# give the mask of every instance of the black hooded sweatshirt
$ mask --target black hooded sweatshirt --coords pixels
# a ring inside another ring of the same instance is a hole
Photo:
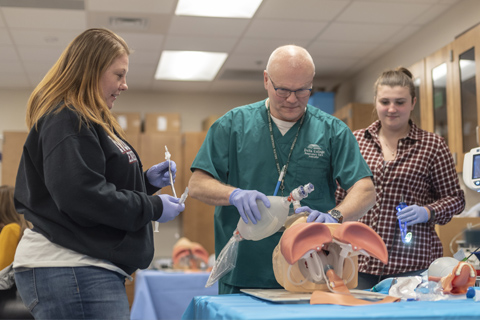
[[[128,274],[132,274],[135,270],[147,268],[152,260],[154,252],[152,221],[158,220],[164,208],[160,197],[152,194],[159,190],[147,182],[138,154],[126,141],[117,142],[110,138],[101,126],[94,124],[86,125],[75,112],[69,108],[63,108],[59,113],[51,112],[39,120],[37,128],[33,127],[26,140],[17,176],[15,191],[15,205],[18,212],[23,214],[34,226],[33,230],[42,234],[53,243],[89,256],[110,261],[122,269]]]

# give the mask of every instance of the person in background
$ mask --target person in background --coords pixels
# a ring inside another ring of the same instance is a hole
[[[14,186],[2,185],[0,188],[0,270],[1,270],[8,266],[13,262],[16,249],[25,229],[29,227],[28,222],[24,219],[23,215],[21,215],[15,210],[14,201]]]
[[[378,119],[367,128],[358,130],[354,132],[362,153],[373,174],[376,193],[376,205],[358,220],[373,228],[385,242],[389,255],[389,263],[385,266],[377,259],[364,256],[359,256],[359,280],[357,289],[371,288],[384,278],[420,275],[436,259],[443,256],[442,245],[434,229],[436,223],[443,225],[449,222],[453,216],[461,213],[465,205],[464,193],[459,184],[453,158],[443,138],[435,134],[419,129],[410,118],[416,102],[415,89],[410,71],[402,67],[383,72],[374,84],[374,103]],[[413,236],[410,242],[403,243],[401,234],[399,220]],[[339,204],[349,193],[340,186],[335,194]],[[395,208],[403,201],[407,206],[400,211]]]
[[[217,257],[232,236],[239,220],[255,224],[261,219],[256,200],[260,200],[269,208],[270,203],[266,195],[273,195],[283,165],[286,169],[277,196],[288,196],[293,189],[311,182],[315,189],[303,202],[306,206],[296,211],[309,211],[308,221],[335,222],[358,219],[374,204],[375,194],[370,170],[359,152],[358,145],[350,130],[342,121],[308,104],[315,73],[314,60],[304,48],[293,45],[285,45],[274,50],[269,59],[264,74],[264,86],[268,94],[268,99],[232,109],[212,125],[191,167],[193,173],[189,182],[189,192],[192,197],[211,205],[215,205],[215,249]],[[239,293],[241,288],[282,288],[275,279],[272,264],[272,253],[283,232],[279,232],[260,241],[239,241],[238,254],[235,268],[219,280],[219,294]],[[337,182],[349,191],[349,195],[342,203],[335,206],[335,192]],[[312,206],[319,210],[312,210],[307,206]]]
[[[126,81],[130,50],[123,39],[107,29],[93,28],[84,31],[71,42],[31,95],[27,107],[27,125],[30,131],[24,146],[15,186],[15,207],[34,225],[32,230],[27,229],[18,246],[13,265],[16,285],[24,303],[37,319],[129,319],[129,306],[124,284],[126,278],[139,268],[148,268],[154,253],[152,221],[166,222],[175,218],[184,208],[177,198],[165,194],[153,195],[161,188],[170,184],[168,161],[160,163],[145,171],[137,153],[125,139],[124,134],[111,111],[120,94],[128,89]],[[173,179],[176,171],[175,163],[171,162]]]

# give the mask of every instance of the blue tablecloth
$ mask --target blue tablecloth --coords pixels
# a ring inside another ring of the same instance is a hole
[[[201,296],[193,298],[182,318],[183,320],[200,319],[273,319],[277,320],[286,319],[390,319],[394,320],[455,319],[467,320],[474,319],[480,319],[480,302],[475,302],[471,299],[434,301],[413,301],[351,307],[335,305],[285,304],[279,304],[266,301],[244,294],[231,294],[233,295]]]
[[[166,319],[171,320],[180,319],[188,305],[194,296],[218,295],[218,286],[216,283],[211,287],[205,289],[205,285],[209,276],[209,272],[191,272],[147,270],[141,270],[136,272],[135,277],[135,290],[134,299],[131,311],[131,320],[143,320]]]

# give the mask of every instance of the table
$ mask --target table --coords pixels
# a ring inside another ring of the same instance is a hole
[[[134,298],[131,310],[131,320],[143,320],[166,319],[171,320],[180,319],[188,305],[194,296],[206,296],[218,294],[218,287],[217,283],[208,288],[204,288],[209,276],[209,272],[193,272],[171,271],[149,270],[138,270],[135,275],[135,291]]]
[[[242,294],[194,297],[183,315],[182,320],[201,319],[273,319],[277,320],[288,319],[381,319],[398,320],[451,319],[480,319],[480,302],[475,302],[471,299],[432,301],[413,301],[351,307],[332,305],[288,304],[278,304],[259,299],[242,293]]]

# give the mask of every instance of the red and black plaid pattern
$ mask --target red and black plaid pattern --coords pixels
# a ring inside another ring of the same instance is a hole
[[[399,140],[397,148],[397,155],[394,161],[384,161],[381,145],[378,138],[379,130],[381,126],[380,121],[376,121],[368,127],[354,132],[362,154],[373,174],[376,193],[376,205],[359,220],[373,228],[385,242],[389,255],[389,261],[384,270],[384,265],[377,259],[364,256],[359,256],[359,271],[377,275],[382,274],[387,275],[425,269],[436,259],[443,256],[442,245],[434,229],[435,224],[445,224],[450,221],[453,216],[459,214],[464,210],[465,202],[464,193],[460,186],[453,159],[448,147],[443,138],[435,134],[419,129],[412,121],[410,131],[407,137]],[[402,243],[395,207],[403,200],[408,205],[431,206],[435,211],[435,218],[433,222],[417,224],[407,228],[414,234],[411,243],[407,245]],[[337,205],[346,195],[345,190],[338,188],[336,194]]]

